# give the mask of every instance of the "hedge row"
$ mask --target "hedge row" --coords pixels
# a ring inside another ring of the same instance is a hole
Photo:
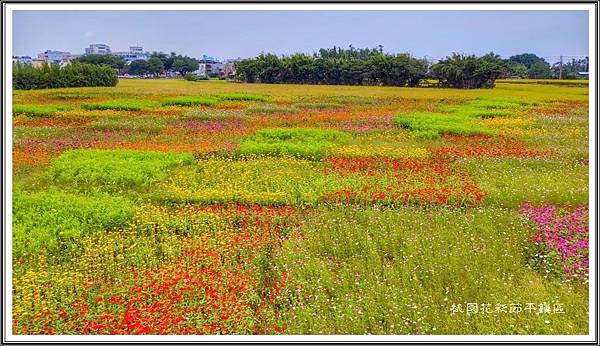
[[[118,82],[117,72],[110,67],[93,65],[89,64],[73,63],[62,68],[56,65],[45,64],[39,67],[33,67],[32,65],[16,63],[13,67],[13,88],[19,90],[41,89],[71,87],[106,86],[116,86]]]

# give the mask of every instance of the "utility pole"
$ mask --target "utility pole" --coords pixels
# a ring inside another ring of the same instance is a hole
[[[560,66],[559,75],[559,79],[562,79],[563,63],[563,57],[561,54],[560,59]]]

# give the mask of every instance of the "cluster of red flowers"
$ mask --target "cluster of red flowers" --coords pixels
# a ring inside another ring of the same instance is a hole
[[[88,292],[80,297],[71,308],[58,310],[48,316],[57,320],[49,325],[57,325],[75,334],[250,334],[259,331],[284,331],[283,327],[273,323],[272,302],[288,283],[287,274],[261,270],[260,262],[269,258],[279,248],[279,244],[298,222],[296,211],[290,207],[267,207],[223,204],[206,207],[187,207],[185,212],[212,212],[227,223],[225,230],[206,237],[187,238],[181,248],[182,255],[154,270],[141,273],[132,270],[127,278],[110,283],[97,279],[88,283]],[[55,333],[53,329],[47,328],[46,333]]]
[[[476,206],[480,204],[485,195],[473,182],[466,171],[459,171],[451,165],[452,159],[443,157],[427,159],[358,158],[330,158],[326,160],[327,168],[324,174],[336,174],[342,176],[357,174],[371,178],[373,183],[361,186],[344,187],[335,193],[327,196],[325,200],[354,204],[372,204],[417,205],[437,205],[444,204],[456,206]]]
[[[462,135],[448,134],[444,136],[444,146],[437,148],[431,148],[430,151],[436,156],[465,157],[519,157],[523,158],[547,155],[548,153],[543,151],[527,148],[524,143],[516,139],[504,136],[476,135]]]

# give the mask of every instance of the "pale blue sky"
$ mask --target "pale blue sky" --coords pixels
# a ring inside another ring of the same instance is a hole
[[[533,52],[554,62],[559,55],[584,56],[588,54],[588,18],[586,11],[14,11],[13,55],[34,55],[48,49],[68,51],[80,55],[90,43],[107,43],[113,51],[126,51],[130,45],[139,44],[149,51],[175,52],[200,58],[204,54],[222,58],[251,57],[263,51],[279,54],[290,54],[296,52],[312,53],[319,48],[337,46],[373,47],[382,44],[385,51],[395,53],[408,52],[417,57],[444,57],[455,51],[464,53],[481,55],[492,51],[505,57],[525,52]]]

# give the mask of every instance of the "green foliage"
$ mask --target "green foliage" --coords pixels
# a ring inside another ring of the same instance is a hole
[[[133,205],[128,199],[101,194],[89,196],[81,196],[69,194],[55,190],[31,193],[18,190],[13,191],[13,255],[15,259],[22,259],[35,256],[52,254],[65,258],[71,257],[80,252],[80,241],[82,237],[93,235],[105,230],[125,226],[130,220],[133,213]]]
[[[32,104],[30,105],[13,105],[13,116],[21,114],[32,116],[48,116],[54,114],[58,112],[71,110],[72,107],[65,105],[58,105],[36,104]]]
[[[319,159],[330,149],[339,144],[343,144],[350,139],[350,135],[336,130],[328,129],[306,128],[272,128],[268,129],[261,129],[249,137],[243,138],[238,151],[243,155],[285,155],[307,158]]]
[[[510,117],[515,115],[520,111],[537,103],[513,99],[489,98],[478,98],[465,104],[453,105],[439,105],[438,109],[444,113],[426,112],[419,112],[408,114],[398,114],[395,120],[395,124],[409,129],[413,131],[413,136],[418,138],[431,139],[439,137],[440,134],[448,133],[468,135],[469,134],[495,134],[494,130],[488,128],[477,120],[499,117]]]
[[[137,60],[133,61],[128,65],[125,72],[131,75],[135,75],[140,76],[151,73],[151,67],[148,61],[142,60]]]
[[[204,80],[208,80],[210,79],[206,76],[199,76],[191,72],[187,72],[184,76],[184,79],[188,81],[195,81]]]
[[[57,65],[51,65],[45,64],[40,67],[34,67],[31,65],[15,64],[13,67],[13,88],[17,90],[26,89],[41,89],[54,88],[77,87],[108,86],[116,86],[118,82],[117,72],[113,68],[103,65],[98,66],[89,64],[83,64],[74,62],[62,68]]]
[[[144,100],[120,99],[116,99],[112,100],[109,100],[97,103],[87,103],[81,104],[81,109],[92,110],[108,110],[131,111],[138,111],[151,108],[157,107],[158,105],[156,102]]]
[[[416,131],[415,136],[422,138],[434,138],[444,133],[465,134],[493,134],[492,130],[488,129],[482,125],[478,125],[473,122],[471,117],[462,115],[425,112],[417,112],[415,113],[398,115],[394,122],[398,125]]]
[[[449,113],[461,114],[461,116],[485,119],[499,117],[509,117],[514,115],[519,111],[523,110],[529,106],[535,105],[537,103],[511,99],[498,99],[478,98],[465,104],[459,105],[442,105],[438,106],[438,110]]]
[[[529,68],[529,72],[528,74],[529,78],[535,79],[538,78],[549,78],[551,75],[551,69],[549,65],[549,64],[544,61],[537,61]]]
[[[103,65],[108,66],[115,69],[122,69],[125,65],[125,60],[121,57],[109,54],[92,54],[88,55],[84,55],[77,58],[72,61],[82,63],[96,65]]]
[[[323,49],[313,56],[302,54],[296,54],[280,58],[273,54],[262,54],[255,58],[242,60],[236,64],[236,78],[246,82],[277,83],[326,84],[349,85],[388,85],[401,86],[405,85],[414,86],[418,85],[420,80],[426,77],[427,69],[427,60],[416,59],[407,54],[384,54],[381,49],[356,49],[351,46],[347,51],[335,47],[329,50]]]
[[[191,154],[179,153],[146,152],[142,151],[113,150],[78,149],[65,152],[58,157],[52,160],[49,172],[50,176],[57,181],[68,183],[76,186],[101,185],[109,188],[114,187],[120,188],[138,186],[147,186],[157,181],[163,180],[167,175],[167,169],[176,166],[194,163],[195,159]]]
[[[151,57],[148,61],[148,72],[154,75],[155,76],[157,76],[165,70],[164,64],[160,58],[156,57]]]
[[[577,79],[581,80],[589,78],[589,76],[579,74],[579,72],[589,72],[589,57],[585,57],[584,59],[577,59],[573,58],[569,61],[565,62],[562,66],[553,66],[551,70],[552,74],[552,78],[556,78],[577,80]]]
[[[217,95],[218,98],[223,100],[242,101],[266,101],[267,97],[263,95],[256,94],[242,93],[229,93],[227,94],[221,94]]]
[[[183,56],[179,56],[174,58],[172,65],[172,70],[180,72],[181,76],[185,76],[187,72],[191,72],[199,69],[199,64],[197,60],[193,58]]]
[[[511,65],[521,65],[526,67],[527,69],[531,69],[534,64],[536,63],[540,63],[540,62],[547,65],[547,62],[542,58],[541,58],[534,54],[530,53],[522,53],[524,54],[520,54],[512,56],[508,59],[508,63]]]
[[[217,104],[219,100],[209,97],[205,97],[183,96],[179,96],[177,97],[169,98],[162,101],[162,106],[199,106],[197,105],[206,106],[213,106]]]
[[[157,78],[165,69],[163,61],[157,57],[152,57],[148,60],[137,60],[133,61],[126,67],[125,72],[132,75],[142,76],[145,75],[152,75]]]
[[[466,56],[455,53],[452,56],[440,61],[431,67],[433,77],[439,79],[441,86],[464,89],[487,88],[494,87],[494,82],[502,73],[505,69],[505,62],[492,52],[479,58],[474,55]]]

